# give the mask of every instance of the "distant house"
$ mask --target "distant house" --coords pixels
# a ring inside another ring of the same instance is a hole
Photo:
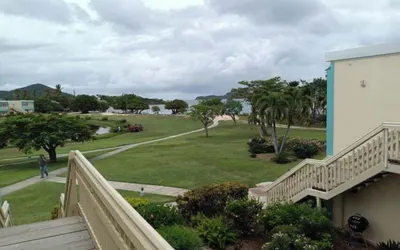
[[[0,115],[5,115],[9,113],[29,113],[34,112],[34,101],[32,100],[20,100],[14,101],[0,100]]]

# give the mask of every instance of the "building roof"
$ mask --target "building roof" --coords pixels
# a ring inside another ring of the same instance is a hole
[[[390,44],[381,44],[372,46],[355,48],[353,49],[348,49],[339,51],[335,51],[326,53],[326,59],[328,62],[332,61],[336,61],[350,59],[368,57],[385,55],[392,54],[400,53],[400,43],[392,43]]]

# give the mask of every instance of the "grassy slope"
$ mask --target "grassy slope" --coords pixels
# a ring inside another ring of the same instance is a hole
[[[253,185],[261,182],[273,180],[297,164],[297,162],[284,165],[278,165],[272,162],[263,160],[250,158],[247,149],[246,143],[249,138],[257,135],[257,130],[245,124],[239,124],[235,127],[229,122],[223,122],[220,126],[210,131],[210,138],[205,138],[203,133],[198,133],[150,145],[138,147],[104,160],[97,161],[95,166],[108,180],[179,187],[188,188],[193,188],[208,184],[230,181],[236,181]],[[290,130],[290,137],[312,138],[325,140],[325,132],[312,130]],[[280,135],[284,131],[279,129]]]
[[[82,143],[67,143],[63,148],[58,148],[57,153],[59,154],[68,152],[71,150],[79,150],[84,151],[105,148],[118,146],[155,139],[165,137],[165,136],[177,134],[201,128],[201,123],[192,119],[179,116],[166,116],[144,115],[129,115],[125,116],[109,116],[109,121],[93,121],[89,122],[93,124],[95,123],[99,125],[110,125],[114,121],[116,122],[122,119],[127,119],[130,124],[137,123],[143,124],[145,131],[138,133],[127,133],[105,139]],[[0,160],[15,157],[22,157],[27,156],[15,148],[0,149]],[[42,149],[41,151],[32,153],[35,155],[45,153]],[[91,116],[95,119],[100,119],[105,116]]]
[[[33,185],[3,197],[3,200],[7,200],[10,204],[11,210],[15,224],[18,225],[31,223],[50,219],[50,215],[53,208],[58,205],[60,194],[64,192],[65,185],[57,183],[41,182],[40,183]],[[146,194],[146,198],[157,203],[163,203],[173,201],[173,197]],[[140,195],[136,192],[122,191],[117,190],[125,197],[136,197]]]
[[[39,167],[37,161],[30,161],[32,162],[27,162],[19,164],[13,165],[6,165],[0,166],[0,187],[2,187],[36,176],[40,175]],[[51,171],[64,167],[67,167],[67,157],[59,159],[57,163],[48,163],[48,170]],[[106,153],[107,151],[102,152],[90,153],[84,155],[89,159],[98,155]]]

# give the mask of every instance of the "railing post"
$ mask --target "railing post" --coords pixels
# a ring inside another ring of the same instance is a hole
[[[320,211],[321,207],[321,198],[317,197],[316,196],[317,209],[319,209]]]
[[[388,146],[388,136],[389,132],[388,128],[384,128],[383,130],[384,134],[383,141],[383,151],[384,149],[383,156],[383,161],[385,165],[385,168],[388,168],[388,150],[389,152],[388,148],[389,144]]]
[[[71,151],[69,154],[68,167],[68,173],[66,183],[65,201],[64,207],[65,205],[64,213],[65,211],[65,217],[69,217],[78,215],[79,214],[78,207],[77,195],[76,174],[76,165],[74,160],[75,156],[75,152]]]

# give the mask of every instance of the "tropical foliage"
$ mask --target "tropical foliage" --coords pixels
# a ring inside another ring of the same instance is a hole
[[[252,112],[249,118],[249,123],[258,126],[261,138],[266,138],[270,131],[271,135],[275,154],[280,155],[284,150],[288,135],[291,127],[295,122],[304,123],[309,123],[311,118],[315,119],[318,114],[325,113],[325,102],[323,97],[326,92],[326,81],[319,78],[310,83],[305,82],[301,85],[297,82],[289,82],[283,81],[278,77],[267,80],[238,82],[243,87],[232,90],[235,94],[246,98],[252,107]],[[277,130],[278,123],[284,123],[286,127],[285,131],[282,135],[278,135]]]

